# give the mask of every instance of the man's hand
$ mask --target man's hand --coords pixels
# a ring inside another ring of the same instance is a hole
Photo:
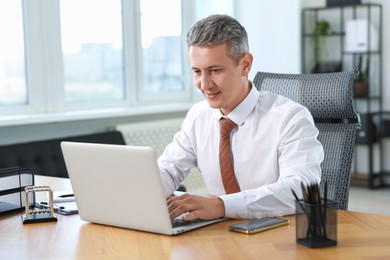
[[[224,216],[225,212],[224,203],[220,198],[216,197],[204,197],[195,195],[185,194],[180,196],[168,196],[167,199],[168,209],[170,214],[170,218],[173,219],[178,216],[184,213],[189,212],[189,214],[183,216],[183,220],[188,221],[195,219],[205,219],[203,220],[218,218]]]

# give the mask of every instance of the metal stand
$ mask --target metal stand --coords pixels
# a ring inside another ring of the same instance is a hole
[[[25,205],[30,205],[29,204],[29,196],[28,196],[30,192],[49,192],[49,203],[48,208],[35,208],[31,209],[27,206],[25,208],[25,215],[24,213],[22,217],[23,221],[23,224],[37,223],[42,222],[54,222],[58,221],[54,213],[53,196],[53,192],[50,188],[49,186],[29,186],[25,188],[25,198],[26,202]]]

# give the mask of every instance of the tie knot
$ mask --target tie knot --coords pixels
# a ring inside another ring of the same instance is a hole
[[[233,121],[227,118],[223,118],[219,120],[220,126],[221,135],[230,135],[231,132],[233,128],[237,126]]]

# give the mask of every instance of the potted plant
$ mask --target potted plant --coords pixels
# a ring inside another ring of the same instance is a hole
[[[315,64],[312,70],[312,73],[317,73],[336,72],[342,70],[342,66],[340,61],[325,61],[325,50],[324,46],[325,36],[331,33],[331,27],[329,22],[325,20],[320,20],[316,22],[316,24],[312,36],[313,43],[314,49],[314,56]]]
[[[368,74],[368,62],[367,60],[367,65],[365,71],[363,68],[363,55],[359,55],[358,58],[358,64],[357,68],[359,72],[358,76],[357,77],[354,82],[353,89],[354,96],[360,98],[364,98],[368,97],[369,88],[368,79],[369,79]]]
[[[316,55],[318,61],[321,61],[323,57],[324,53],[323,43],[324,37],[322,37],[330,33],[330,23],[325,20],[321,20],[316,22],[316,25],[312,36],[314,44],[315,53],[315,57]]]

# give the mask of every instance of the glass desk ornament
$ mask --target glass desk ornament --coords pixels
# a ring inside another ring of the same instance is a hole
[[[26,204],[24,205],[29,205],[29,193],[42,192],[46,192],[49,194],[48,207],[46,208],[36,208],[38,207],[33,208],[25,207],[25,215],[24,213],[22,217],[23,221],[23,224],[37,223],[44,222],[56,222],[57,218],[54,213],[53,196],[53,192],[49,186],[27,186],[25,189],[25,194]]]

